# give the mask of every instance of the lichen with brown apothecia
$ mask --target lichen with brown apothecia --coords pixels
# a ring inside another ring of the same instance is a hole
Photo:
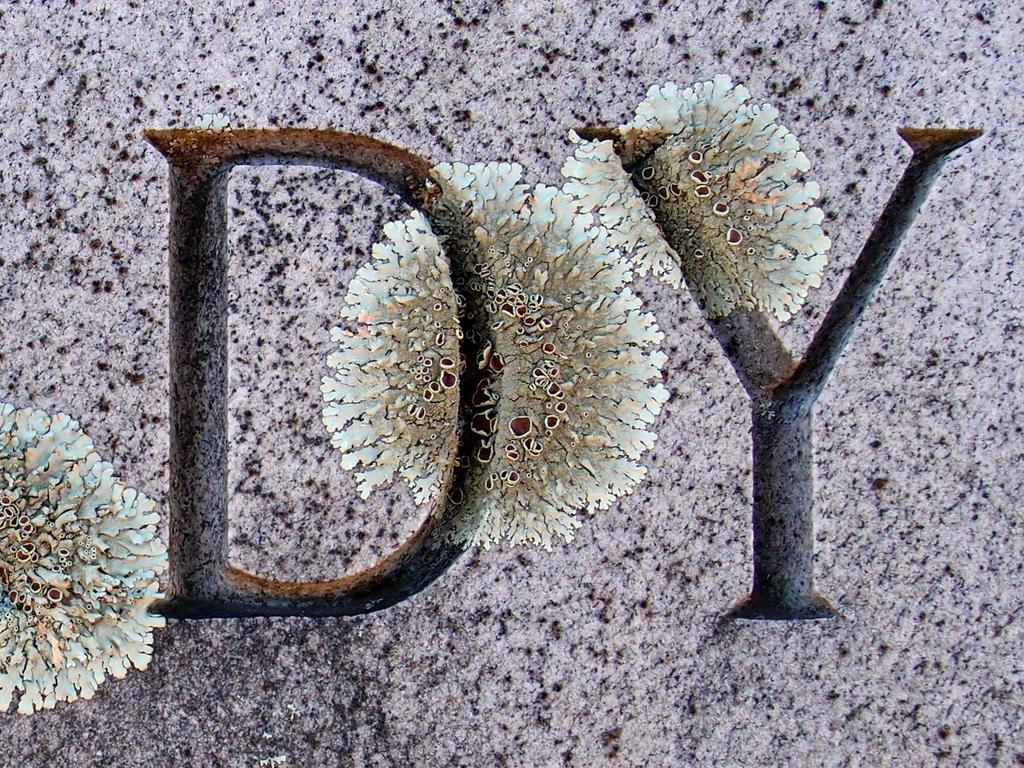
[[[780,113],[770,105],[750,105],[748,89],[733,84],[729,77],[722,75],[684,89],[671,82],[651,88],[632,121],[618,128],[618,141],[579,141],[574,157],[563,166],[563,173],[570,178],[570,188],[585,196],[593,210],[603,208],[602,222],[614,237],[627,241],[639,273],[650,271],[669,283],[678,284],[676,273],[667,263],[667,253],[677,256],[687,283],[710,317],[723,317],[738,307],[769,312],[782,322],[791,318],[803,304],[810,288],[819,287],[830,241],[822,230],[823,212],[813,204],[821,193],[817,182],[802,180],[810,165],[793,134],[776,120]],[[651,224],[656,219],[669,244],[659,246]]]
[[[106,676],[123,678],[130,667],[145,669],[152,657],[152,629],[164,626],[164,618],[148,612],[159,597],[158,576],[167,569],[167,549],[157,536],[155,502],[123,484],[94,450],[92,441],[71,418],[63,414],[51,416],[41,410],[0,404],[0,625],[0,711],[6,711],[20,690],[19,714],[52,708],[57,702],[91,698]]]

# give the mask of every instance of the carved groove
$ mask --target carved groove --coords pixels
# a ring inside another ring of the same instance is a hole
[[[303,130],[239,130],[221,133],[187,129],[147,131],[146,138],[168,159],[170,182],[170,484],[169,491],[170,571],[169,598],[157,609],[166,616],[181,618],[261,616],[343,616],[384,609],[425,589],[461,555],[463,549],[433,537],[439,516],[431,513],[419,530],[398,549],[366,571],[324,582],[290,582],[259,577],[228,565],[227,318],[227,243],[226,190],[229,171],[237,165],[307,165],[351,171],[377,182],[415,207],[425,208],[428,162],[404,150],[366,137],[335,131]]]
[[[730,612],[733,618],[787,620],[835,617],[835,608],[815,590],[813,562],[814,550],[813,407],[854,332],[933,185],[949,153],[981,134],[976,131],[918,131],[903,129],[901,136],[911,133],[941,134],[948,141],[927,141],[921,149],[908,140],[915,151],[848,276],[804,356],[791,371],[764,382],[760,396],[752,393],[753,459],[753,531],[754,573],[751,594]],[[751,379],[759,369],[770,367],[771,352],[758,350],[757,363],[746,362],[724,347],[732,362]],[[765,322],[781,349],[786,347]]]
[[[814,544],[812,410],[826,383],[950,154],[982,135],[978,129],[925,129],[902,128],[898,132],[914,152],[856,261],[802,360],[796,361],[764,312],[739,308],[720,318],[706,319],[750,399],[752,412],[753,504],[753,583],[750,595],[728,613],[732,618],[782,620],[829,618],[836,615],[834,607],[815,591],[813,566]],[[672,221],[659,217],[656,203],[654,214],[668,242],[677,248],[685,240]],[[583,138],[618,140],[617,129],[588,127],[576,130]],[[631,170],[633,184],[657,202],[658,197],[635,168]]]

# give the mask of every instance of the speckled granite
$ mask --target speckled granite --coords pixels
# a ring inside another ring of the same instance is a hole
[[[405,485],[398,485],[366,501],[357,498],[355,473],[343,471],[321,420],[320,379],[327,374],[326,357],[335,350],[328,331],[336,323],[336,308],[357,268],[369,259],[372,244],[381,238],[384,223],[405,216],[406,206],[373,183],[351,174],[324,170],[262,167],[234,169],[229,190],[229,306],[229,437],[233,446],[228,469],[232,497],[229,536],[232,563],[255,574],[295,580],[328,578],[367,567],[418,529],[427,510],[416,507]]]
[[[667,383],[674,395],[661,420],[662,441],[646,459],[652,475],[635,496],[583,527],[575,544],[550,555],[501,549],[467,556],[425,594],[386,612],[359,619],[174,622],[158,635],[154,667],[103,687],[96,699],[28,718],[4,715],[0,766],[250,766],[284,755],[288,766],[1014,765],[1024,762],[1021,604],[1024,585],[1020,427],[1023,423],[1021,217],[1021,12],[1008,3],[728,3],[633,12],[628,4],[590,11],[577,4],[468,2],[338,5],[328,14],[301,5],[217,1],[186,10],[170,3],[6,4],[0,7],[0,262],[6,300],[0,347],[0,382],[9,401],[73,413],[131,483],[163,498],[167,473],[167,197],[165,163],[140,137],[141,128],[186,125],[200,112],[224,111],[235,124],[334,127],[371,133],[434,159],[517,158],[536,180],[555,181],[572,125],[622,120],[653,81],[673,77],[686,81],[724,71],[778,105],[805,148],[823,187],[834,258],[825,284],[785,333],[798,353],[822,315],[908,156],[893,130],[900,124],[983,125],[989,133],[950,162],[824,397],[816,418],[819,586],[844,612],[837,622],[805,624],[718,623],[719,614],[746,591],[749,575],[749,424],[744,395],[688,298],[655,286],[643,287],[670,338]],[[315,408],[329,307],[395,205],[361,181],[321,171],[237,170],[232,179],[232,316],[233,559],[264,573],[330,575],[365,564],[416,525],[404,493],[357,504],[321,442]]]

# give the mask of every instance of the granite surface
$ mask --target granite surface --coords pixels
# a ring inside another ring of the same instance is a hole
[[[372,134],[436,160],[517,159],[535,181],[555,182],[573,125],[621,122],[655,80],[694,80],[725,71],[776,106],[799,137],[822,184],[833,257],[825,283],[784,334],[799,351],[815,329],[909,155],[894,133],[898,125],[984,126],[988,133],[951,160],[817,408],[818,585],[842,610],[836,621],[780,624],[721,622],[720,616],[749,586],[749,418],[744,394],[688,296],[651,284],[641,287],[667,333],[666,384],[674,395],[659,423],[661,442],[645,459],[651,475],[634,496],[586,523],[575,543],[549,554],[505,548],[469,553],[424,594],[387,611],[356,619],[172,622],[158,634],[152,668],[103,686],[95,699],[29,717],[1,715],[0,766],[259,766],[385,766],[1024,765],[1022,462],[1024,261],[1021,256],[1022,11],[1005,2],[729,2],[704,6],[473,1],[338,4],[239,2],[36,2],[0,4],[0,270],[5,288],[0,370],[3,400],[74,414],[128,481],[164,500],[167,478],[167,190],[165,161],[140,137],[143,127],[188,126],[199,112],[224,112],[234,125],[333,127]],[[319,169],[235,170],[231,190],[232,559],[260,574],[318,578],[364,567],[416,527],[418,514],[404,490],[353,500],[351,479],[334,466],[318,421],[318,392],[333,304],[398,204],[361,179]]]

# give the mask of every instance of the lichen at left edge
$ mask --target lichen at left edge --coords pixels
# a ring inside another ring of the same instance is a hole
[[[0,635],[0,711],[7,711],[16,692],[21,691],[17,712],[25,714],[54,707],[56,702],[91,698],[106,677],[123,678],[131,667],[145,670],[152,656],[152,632],[166,621],[148,610],[161,595],[157,577],[167,569],[167,549],[157,536],[155,502],[117,479],[113,467],[95,452],[92,441],[71,417],[0,403]]]

